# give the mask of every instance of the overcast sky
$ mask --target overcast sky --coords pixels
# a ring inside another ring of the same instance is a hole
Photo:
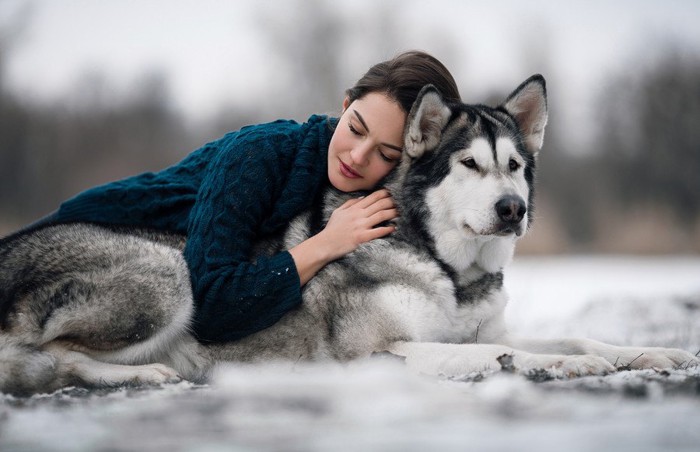
[[[275,70],[260,37],[260,18],[268,16],[282,24],[296,3],[282,0],[242,1],[205,0],[0,0],[0,24],[7,24],[26,3],[34,5],[18,42],[12,46],[6,71],[7,81],[12,89],[34,99],[57,99],[75,87],[76,79],[87,71],[101,71],[124,90],[146,71],[156,69],[167,74],[177,106],[187,114],[199,117],[214,114],[221,103],[234,102],[244,105],[259,100]],[[436,42],[449,46],[453,51],[446,62],[468,95],[475,97],[498,90],[510,89],[533,72],[547,71],[551,94],[574,107],[566,115],[575,119],[588,115],[596,90],[610,73],[633,72],[651,55],[658,54],[658,43],[673,42],[685,52],[700,54],[700,0],[613,1],[595,0],[559,1],[555,0],[429,1],[334,1],[326,3],[338,10],[361,35],[362,22],[376,13],[375,4],[386,3],[382,14],[393,14],[402,33],[400,50],[418,47],[432,52]],[[368,65],[392,55],[375,55],[370,47],[357,60],[357,70],[347,76],[348,85],[358,78]],[[547,62],[531,61],[527,58],[539,50],[547,54]],[[305,23],[289,23],[288,27],[303,27]]]

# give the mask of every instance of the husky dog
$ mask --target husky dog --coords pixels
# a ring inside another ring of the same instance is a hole
[[[326,266],[303,288],[303,304],[269,328],[235,342],[223,344],[199,344],[189,332],[193,303],[187,267],[182,255],[185,238],[160,233],[83,224],[56,225],[14,235],[0,241],[0,390],[19,394],[53,390],[64,385],[112,385],[206,379],[211,368],[217,361],[302,360],[351,360],[382,351],[402,356],[410,368],[426,374],[458,375],[501,367],[498,359],[507,354],[518,369],[554,368],[566,375],[604,374],[615,370],[615,363],[633,368],[678,366],[695,358],[684,350],[620,347],[582,339],[538,340],[515,338],[507,333],[503,316],[507,300],[503,285],[503,269],[512,257],[516,240],[525,233],[532,218],[535,158],[542,145],[547,116],[545,81],[539,74],[526,80],[497,109],[481,105],[447,104],[432,86],[424,87],[407,118],[403,159],[386,181],[401,214],[394,234],[362,245],[356,251]],[[319,205],[297,217],[282,235],[264,240],[256,248],[259,255],[290,248],[311,236],[350,195],[327,188]]]

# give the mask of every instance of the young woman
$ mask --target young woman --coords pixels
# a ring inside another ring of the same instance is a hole
[[[337,119],[314,115],[301,125],[290,120],[245,127],[195,151],[178,164],[157,173],[147,173],[90,189],[63,203],[55,213],[40,221],[35,227],[59,223],[82,222],[143,227],[175,232],[188,236],[184,255],[189,267],[195,302],[194,332],[201,341],[231,341],[268,327],[301,302],[301,287],[326,264],[352,251],[361,243],[392,233],[393,226],[376,226],[397,216],[391,197],[384,189],[349,201],[335,211],[321,232],[289,250],[251,262],[251,250],[256,239],[279,231],[313,202],[316,193],[328,184],[343,192],[370,191],[394,168],[401,157],[404,125],[407,114],[420,89],[427,84],[434,84],[448,100],[459,100],[458,89],[449,71],[435,58],[422,52],[410,51],[374,66],[345,94],[342,116]]]

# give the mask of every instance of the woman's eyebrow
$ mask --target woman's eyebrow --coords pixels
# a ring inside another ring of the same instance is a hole
[[[370,130],[360,113],[357,110],[353,109],[352,111],[365,129],[370,134]],[[402,152],[403,148],[399,146],[394,145],[387,143],[381,143],[381,145],[385,146],[392,149]]]

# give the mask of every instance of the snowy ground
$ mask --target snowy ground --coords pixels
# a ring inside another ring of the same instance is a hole
[[[479,450],[586,451],[590,450],[639,451],[700,450],[700,367],[665,372],[653,371],[620,372],[611,376],[537,382],[501,372],[450,381],[410,375],[399,362],[379,358],[347,367],[332,365],[296,366],[293,371],[269,365],[252,367],[240,366],[222,368],[211,385],[199,386],[183,383],[156,388],[136,388],[101,391],[88,391],[72,388],[52,394],[21,399],[0,395],[0,450],[115,451],[130,450],[219,451],[276,450],[303,451],[452,451]],[[629,259],[592,257],[588,258],[518,258],[507,273],[506,282],[512,297],[508,317],[516,333],[541,336],[585,336],[620,344],[679,346],[695,353],[700,349],[700,258]]]

